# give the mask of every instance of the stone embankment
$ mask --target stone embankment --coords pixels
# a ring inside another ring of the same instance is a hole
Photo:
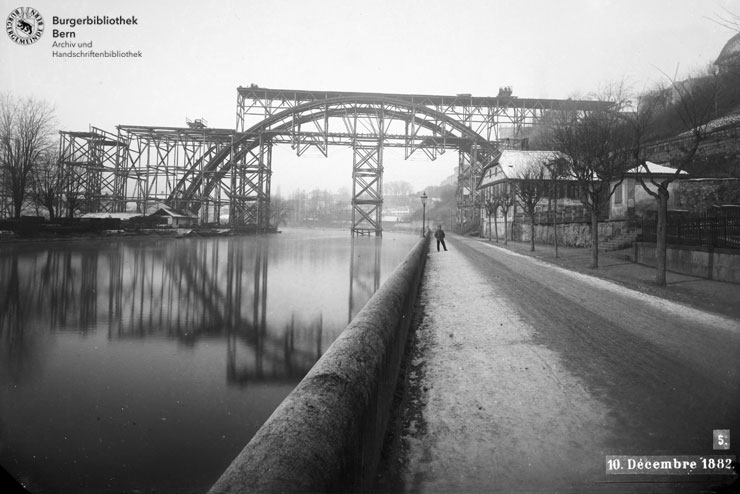
[[[281,404],[213,486],[209,493],[357,492],[370,488],[373,484],[407,338],[408,329],[427,254],[428,241],[426,237],[419,242],[300,383]]]

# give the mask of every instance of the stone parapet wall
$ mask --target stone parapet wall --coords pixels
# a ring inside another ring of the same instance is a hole
[[[428,250],[428,234],[418,243],[298,385],[280,405],[209,491],[211,493],[358,492],[367,491],[373,485],[407,338],[408,329]]]

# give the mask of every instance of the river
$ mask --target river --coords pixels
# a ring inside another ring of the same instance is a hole
[[[383,239],[369,237],[351,238],[347,231],[288,230],[279,235],[181,239],[146,237],[3,244],[0,257],[0,464],[32,492],[205,492],[415,244],[418,236],[385,232]]]

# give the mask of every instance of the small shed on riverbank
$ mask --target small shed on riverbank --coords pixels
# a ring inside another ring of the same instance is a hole
[[[195,226],[198,224],[198,218],[191,213],[178,210],[162,204],[158,210],[148,216],[153,217],[163,217],[167,219],[167,225],[176,228],[187,228]]]

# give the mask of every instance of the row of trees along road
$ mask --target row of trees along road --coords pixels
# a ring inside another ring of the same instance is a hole
[[[740,83],[737,71],[724,71],[709,70],[680,81],[672,79],[669,84],[657,87],[635,97],[630,95],[623,84],[615,85],[596,95],[596,99],[611,103],[602,110],[586,112],[565,108],[547,115],[532,140],[533,147],[558,151],[567,155],[566,174],[578,182],[581,193],[580,200],[591,214],[591,268],[598,268],[598,219],[602,208],[606,205],[627,171],[638,167],[641,173],[636,177],[644,190],[655,199],[658,213],[656,256],[656,284],[665,286],[667,205],[669,197],[669,186],[695,158],[700,145],[711,134],[710,121],[728,112],[728,105],[736,106]],[[651,142],[676,135],[682,136],[669,164],[676,172],[667,178],[657,179],[645,163],[651,159]],[[526,184],[543,181],[541,176],[523,177],[516,194],[525,211],[534,198],[535,186]],[[550,171],[563,168],[562,162],[546,163]]]

